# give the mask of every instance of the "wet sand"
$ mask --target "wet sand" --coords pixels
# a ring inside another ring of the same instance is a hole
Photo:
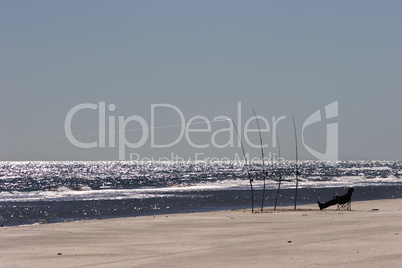
[[[336,211],[334,206],[320,212],[317,205],[298,206],[298,211],[282,207],[275,213],[268,207],[264,213],[251,214],[250,210],[179,214],[73,222],[6,227],[0,227],[0,267],[315,267],[402,267],[402,199],[352,202],[352,211]]]

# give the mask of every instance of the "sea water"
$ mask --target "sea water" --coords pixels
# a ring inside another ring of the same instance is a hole
[[[264,208],[268,209],[273,207],[280,180],[281,188],[278,201],[279,206],[293,205],[295,201],[296,167],[298,171],[298,188],[297,204],[308,204],[329,199],[336,194],[344,194],[350,186],[355,188],[352,200],[390,199],[402,197],[402,170],[400,161],[342,161],[337,162],[307,161],[296,162],[290,161],[266,165],[264,168],[261,163],[254,163],[247,166],[240,162],[128,162],[124,161],[108,162],[86,162],[0,162],[0,225],[7,226],[14,225],[95,219],[176,213],[248,208],[253,206],[260,211],[265,180]],[[251,199],[251,191],[250,178],[252,182],[254,200]]]

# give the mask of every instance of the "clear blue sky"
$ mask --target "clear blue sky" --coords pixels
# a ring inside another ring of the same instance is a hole
[[[339,156],[340,160],[357,159],[402,160],[402,89],[402,1],[0,1],[0,160],[118,160],[118,148],[79,149],[67,140],[64,129],[64,121],[69,110],[78,104],[103,102],[116,105],[115,111],[106,113],[106,117],[140,115],[150,125],[152,104],[165,103],[178,107],[188,119],[198,114],[211,119],[219,114],[237,118],[237,103],[241,101],[243,123],[252,116],[252,107],[261,115],[267,118],[287,116],[278,126],[278,134],[284,159],[294,159],[294,141],[291,115],[295,116],[299,138],[302,125],[309,115],[335,101],[339,103]],[[183,139],[177,146],[161,149],[150,148],[150,137],[146,144],[137,149],[127,148],[126,154],[137,153],[144,157],[164,157],[173,154],[193,158],[196,151],[209,156],[233,158],[234,152],[242,154],[239,148],[210,148],[196,150]],[[76,114],[73,121],[73,132],[81,142],[97,141],[98,124],[97,111],[86,110]],[[319,151],[325,150],[326,124],[322,122],[306,132],[306,143]],[[158,142],[171,141],[178,135],[180,126],[157,129],[156,136]],[[158,126],[178,124],[177,113],[161,110],[156,119]],[[272,132],[262,135],[267,144],[266,154],[276,152],[272,145]],[[207,142],[212,134],[200,134],[192,137],[199,144]],[[138,131],[130,131],[125,134],[131,142],[138,141]],[[300,159],[315,159],[300,145]],[[213,131],[226,127],[225,122],[213,123]],[[246,150],[253,156],[259,157],[259,151],[246,146]],[[132,123],[127,125],[127,129],[136,129],[140,125]],[[256,135],[251,135],[255,142],[259,142]]]

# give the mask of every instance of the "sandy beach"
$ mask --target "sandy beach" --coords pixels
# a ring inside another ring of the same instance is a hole
[[[251,214],[250,210],[179,214],[73,222],[6,227],[0,227],[1,246],[0,259],[0,267],[312,267],[402,267],[402,199],[352,202],[352,211],[336,211],[334,206],[320,212],[317,205],[309,205],[299,206],[297,211],[282,207],[279,211],[274,212],[268,208],[264,213]]]

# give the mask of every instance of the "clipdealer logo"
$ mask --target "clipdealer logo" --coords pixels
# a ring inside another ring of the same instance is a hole
[[[321,112],[322,111],[318,110],[310,115],[304,122],[302,128],[302,139],[303,145],[309,153],[315,157],[320,160],[327,161],[338,161],[338,122],[334,123],[330,123],[326,124],[326,148],[325,153],[322,153],[313,149],[306,144],[304,138],[304,132],[305,128],[315,123],[322,121]],[[338,118],[338,100],[332,103],[325,106],[325,119]]]
[[[138,115],[132,115],[127,117],[110,115],[106,116],[107,112],[114,112],[116,108],[115,104],[110,104],[106,107],[106,102],[99,102],[98,104],[90,103],[84,103],[76,105],[67,113],[64,124],[65,134],[70,143],[79,148],[85,149],[96,148],[113,148],[118,147],[119,160],[126,160],[126,148],[136,149],[146,145],[150,136],[150,144],[151,148],[169,148],[175,146],[184,138],[190,146],[196,149],[202,149],[210,147],[218,148],[235,147],[241,148],[241,140],[244,140],[247,145],[253,148],[269,147],[267,143],[255,144],[251,141],[249,135],[256,132],[267,133],[271,132],[272,140],[272,147],[275,148],[277,143],[277,131],[279,122],[286,119],[286,116],[272,117],[271,122],[263,116],[260,115],[249,117],[243,125],[242,118],[242,107],[239,101],[237,105],[237,118],[236,122],[239,132],[236,135],[234,123],[230,117],[223,115],[216,116],[211,120],[204,116],[200,115],[194,116],[187,120],[181,110],[177,107],[171,104],[151,104],[151,120],[150,124],[142,117]],[[313,149],[306,144],[304,140],[304,129],[313,124],[321,121],[321,115],[320,110],[318,110],[308,117],[303,124],[302,131],[302,139],[304,147],[315,157],[320,160],[337,160],[338,154],[338,127],[337,123],[327,124],[327,132],[326,153],[321,153]],[[90,142],[82,142],[73,135],[72,128],[72,122],[74,117],[88,109],[98,111],[98,140]],[[156,132],[159,126],[155,125],[157,113],[163,111],[163,109],[169,109],[177,114],[178,119],[180,123],[174,126],[180,127],[180,132],[176,139],[171,142],[163,144],[157,143],[155,139]],[[126,133],[131,130],[126,127],[131,121],[140,125],[140,139],[136,142],[131,142],[127,140]],[[337,117],[338,113],[338,103],[337,101],[330,104],[325,107],[326,119]],[[210,143],[198,144],[191,138],[195,133],[210,133]],[[224,121],[228,127],[219,129],[213,132],[211,123]],[[229,137],[225,143],[218,143],[217,135],[221,133],[227,133]],[[255,120],[259,120],[263,123],[260,129],[253,128],[249,125]],[[140,160],[138,153],[131,153],[130,158],[135,155],[137,161]],[[196,128],[196,124],[203,124],[204,128]],[[106,131],[106,120],[108,123],[108,131]],[[183,159],[177,157],[174,159]]]

